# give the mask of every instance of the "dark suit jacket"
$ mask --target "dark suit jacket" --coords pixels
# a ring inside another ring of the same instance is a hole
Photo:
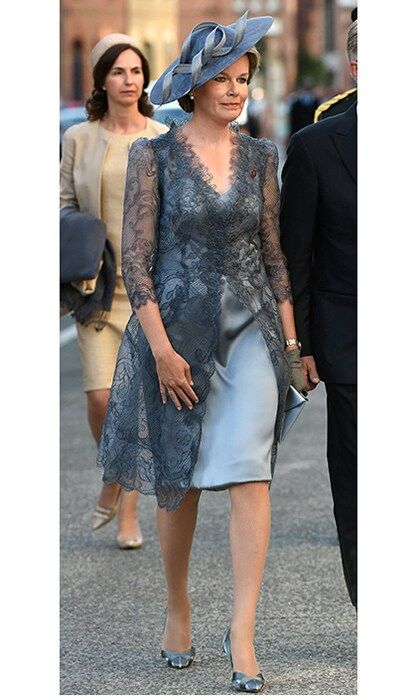
[[[303,345],[302,355],[314,355],[320,377],[326,382],[356,384],[357,280],[357,132],[356,105],[352,105],[347,111],[302,129],[291,138],[282,175],[281,207],[280,216],[281,244],[287,259],[290,274],[298,336]]]

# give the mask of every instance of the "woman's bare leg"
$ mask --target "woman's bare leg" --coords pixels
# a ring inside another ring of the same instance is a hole
[[[109,401],[110,389],[99,389],[99,390],[86,391],[87,403],[87,412],[89,425],[93,436],[97,444],[99,443]]]
[[[138,491],[126,492],[121,493],[121,499],[118,516],[118,535],[123,539],[137,538],[140,534],[140,528],[137,518],[137,503],[139,495]],[[107,410],[110,392],[109,388],[86,392],[87,400],[88,421],[94,438],[97,444],[99,443]],[[122,487],[117,483],[113,484],[104,484],[98,498],[98,505],[102,507],[112,508],[116,503]]]
[[[167,585],[167,601],[168,615],[162,643],[162,649],[181,652],[190,648],[191,640],[190,605],[188,591],[188,574],[190,554],[196,524],[199,500],[201,491],[193,489],[188,492],[177,510],[170,512],[158,507],[156,514],[157,526]]]
[[[139,496],[139,492],[135,490],[128,492],[123,490],[121,496],[118,513],[118,537],[122,539],[136,539],[141,536],[141,529],[137,517],[137,505]]]
[[[110,389],[100,389],[86,392],[87,400],[87,406],[88,422],[93,436],[97,444],[99,443],[108,405]],[[104,484],[98,498],[98,505],[102,507],[111,508],[116,504],[121,488],[120,484]]]
[[[233,572],[234,602],[231,629],[231,644],[234,670],[253,676],[259,672],[259,666],[256,659],[253,642],[254,636],[256,611],[263,575],[271,528],[271,512],[268,482],[251,482],[230,487],[231,508],[230,523],[230,536]]]

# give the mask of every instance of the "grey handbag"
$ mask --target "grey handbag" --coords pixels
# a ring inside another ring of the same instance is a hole
[[[301,394],[292,386],[290,386],[286,397],[284,418],[279,441],[282,442],[300,414],[308,400],[308,399]]]
[[[98,274],[106,240],[106,224],[87,212],[82,212],[71,206],[61,208],[60,215],[60,283],[63,284],[94,279]]]

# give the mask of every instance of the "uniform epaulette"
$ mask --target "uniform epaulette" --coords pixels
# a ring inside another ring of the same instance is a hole
[[[316,123],[322,113],[329,109],[333,105],[338,103],[357,90],[357,88],[352,88],[344,92],[336,95],[327,101],[319,105],[315,111],[314,116],[314,123]]]

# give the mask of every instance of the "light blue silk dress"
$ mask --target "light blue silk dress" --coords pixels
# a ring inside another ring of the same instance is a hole
[[[233,484],[254,481],[271,481],[271,453],[275,428],[278,399],[278,393],[276,377],[264,340],[252,315],[241,303],[225,283],[223,291],[219,338],[218,343],[214,351],[215,371],[211,378],[205,416],[202,425],[202,433],[198,458],[192,478],[192,486],[201,489],[221,489]]]

